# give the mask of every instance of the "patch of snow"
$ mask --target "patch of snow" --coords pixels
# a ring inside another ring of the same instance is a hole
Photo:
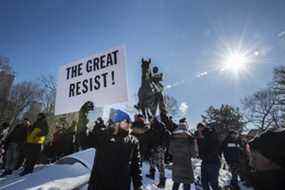
[[[63,162],[59,164],[54,164],[46,166],[37,166],[34,173],[23,177],[18,177],[20,170],[15,172],[14,175],[6,176],[8,177],[0,179],[0,190],[20,190],[24,189],[33,190],[71,190],[78,187],[82,190],[87,190],[87,184],[89,179],[95,153],[95,149],[90,149],[67,156],[61,160],[69,158],[79,161],[73,163]],[[153,184],[158,184],[159,180],[159,175],[156,171],[156,180],[154,181],[149,179],[145,177],[149,170],[149,164],[145,161],[142,168],[144,189],[145,190],[160,190]],[[231,177],[230,172],[225,169],[220,170],[219,184],[223,187],[229,185]],[[195,179],[200,179],[201,160],[197,159],[192,159],[192,162]],[[172,190],[173,181],[172,180],[172,173],[171,169],[165,169],[166,179],[167,177],[165,190]],[[202,188],[198,186],[192,185],[191,190],[202,190]],[[247,188],[240,183],[241,190],[254,190],[251,188]],[[182,185],[179,190],[183,190]]]
[[[83,151],[67,156],[60,160],[59,164],[54,164],[41,168],[37,167],[34,173],[21,177],[18,176],[20,171],[15,172],[15,174],[8,176],[0,181],[0,190],[19,190],[23,189],[38,190],[36,189],[43,190],[53,189],[64,190],[73,189],[84,184],[88,182],[91,170],[93,165],[93,161],[95,154],[95,149],[90,149]],[[69,159],[74,159],[71,163],[64,161]]]

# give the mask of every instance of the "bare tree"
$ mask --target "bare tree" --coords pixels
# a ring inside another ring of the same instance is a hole
[[[32,102],[29,106],[29,107],[25,113],[23,114],[23,118],[30,118],[28,119],[32,122],[35,122],[37,118],[39,113],[42,112],[43,104],[42,104],[39,102],[36,101]]]
[[[178,115],[179,109],[178,102],[174,97],[167,95],[165,97],[165,101],[167,112],[173,117],[179,116]]]
[[[279,103],[278,104],[282,113],[281,114],[281,124],[284,128],[285,126],[285,66],[281,66],[276,68],[275,67],[274,72],[273,85],[274,89],[278,94],[279,99]]]
[[[73,121],[77,121],[79,116],[79,113],[77,112],[60,115],[58,116],[54,115],[55,110],[56,94],[56,89],[57,85],[56,80],[54,76],[50,74],[46,75],[42,75],[39,79],[40,85],[43,90],[43,93],[40,100],[43,106],[43,112],[47,115],[47,119],[50,127],[50,134],[49,138],[50,140],[54,130],[55,126],[59,125],[65,128],[69,128],[71,125]]]
[[[41,86],[44,91],[43,90],[43,95],[41,101],[43,103],[44,109],[45,112],[50,115],[50,114],[54,114],[54,110],[56,94],[56,81],[54,76],[52,75],[45,75],[41,76],[39,80],[40,80]]]
[[[4,71],[11,74],[14,74],[14,72],[10,64],[9,63],[9,58],[1,56],[0,57],[0,71]]]
[[[5,57],[0,56],[0,123],[1,123],[8,120],[4,116],[8,114],[5,114],[7,107],[9,103],[8,101],[10,94],[13,82],[14,82],[14,72],[12,69],[12,68],[9,63],[9,59]]]
[[[281,105],[285,106],[285,66],[281,66],[274,69],[274,76],[273,80],[274,84],[273,83],[274,87],[273,85],[274,90],[278,93],[278,95],[280,98],[280,103],[279,101],[280,105]]]
[[[254,94],[243,99],[242,102],[246,115],[248,122],[253,124],[258,128],[262,130],[265,130],[271,127],[280,127],[281,112],[280,107],[278,104],[280,100],[278,95],[279,94],[270,87],[257,91]]]
[[[8,110],[6,110],[9,115],[10,121],[13,124],[28,108],[33,102],[40,101],[43,91],[37,83],[24,81],[17,84],[12,87],[11,94],[9,102]]]

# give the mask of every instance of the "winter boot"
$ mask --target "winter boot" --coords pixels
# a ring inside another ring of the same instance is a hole
[[[146,177],[151,179],[154,180],[155,178],[155,169],[150,169],[150,170],[149,174],[146,174]]]
[[[165,188],[166,178],[164,177],[165,178],[161,178],[158,185],[156,186],[159,188]]]
[[[33,173],[33,171],[25,169],[18,175],[20,176],[24,176],[28,174]]]
[[[8,175],[11,175],[12,173],[12,171],[10,170],[5,170],[1,175],[0,177],[4,177]]]

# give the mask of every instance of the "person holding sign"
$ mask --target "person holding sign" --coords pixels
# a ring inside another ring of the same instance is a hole
[[[91,176],[89,182],[88,190],[130,190],[131,180],[135,190],[142,190],[142,178],[140,164],[141,159],[139,149],[139,143],[137,139],[130,134],[130,128],[131,124],[129,115],[124,112],[117,110],[115,114],[111,118],[112,122],[114,122],[114,126],[106,129],[100,128],[95,128],[93,135],[93,144],[96,149],[96,154],[92,171]]]

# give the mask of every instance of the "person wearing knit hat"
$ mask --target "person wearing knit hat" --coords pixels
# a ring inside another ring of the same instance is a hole
[[[220,189],[219,184],[219,171],[221,166],[220,143],[216,132],[214,128],[210,128],[204,124],[200,122],[197,126],[197,130],[198,130],[196,139],[198,146],[199,157],[200,157],[202,161],[201,168],[201,178],[202,186],[204,190],[209,190],[211,185],[212,190],[218,190]]]
[[[130,134],[130,129],[131,123],[130,116],[126,113],[120,110],[116,110],[116,111],[111,117],[111,121],[113,122],[113,126],[105,129],[95,128],[95,132],[93,138],[94,142],[93,142],[96,152],[94,163],[89,181],[88,190],[131,190],[131,182],[132,182],[134,190],[142,190],[141,162],[141,158],[139,148],[139,143],[136,137]]]
[[[179,123],[183,123],[187,122],[187,119],[184,117],[180,119],[179,122]]]
[[[148,140],[146,142],[149,148],[149,155],[150,153],[149,162],[150,165],[149,174],[146,174],[146,177],[151,179],[153,180],[155,179],[155,175],[156,169],[157,168],[159,172],[159,182],[157,185],[158,188],[164,188],[166,183],[165,170],[165,156],[166,148],[169,142],[169,139],[170,133],[166,128],[164,124],[157,119],[159,118],[154,118],[151,122],[151,128],[145,133],[146,137]]]
[[[141,154],[142,158],[142,160],[147,160],[148,154],[148,147],[146,142],[147,140],[145,134],[145,133],[148,129],[148,127],[146,125],[145,119],[143,115],[139,114],[138,114],[134,116],[134,122],[132,124],[132,129],[131,134],[135,136],[139,141]]]
[[[183,132],[184,134],[184,132],[186,133],[190,133],[188,132],[189,128],[186,118],[183,118],[179,120],[179,122],[178,126],[173,132],[173,134],[175,134]]]
[[[111,119],[114,123],[118,123],[124,121],[130,122],[130,120],[131,120],[129,115],[125,112],[120,110],[116,110],[116,112],[112,115]]]
[[[252,177],[252,183],[254,186],[255,190],[284,189],[285,183],[285,151],[281,150],[285,143],[285,129],[280,129],[270,130],[264,133],[257,137],[249,143],[250,149],[250,155],[251,159],[250,164],[253,168]]]
[[[138,128],[142,129],[145,128],[145,119],[143,115],[139,114],[138,114],[134,116],[134,120],[135,119],[133,123],[133,128]]]
[[[183,118],[179,120],[179,125],[180,125],[186,129],[187,130],[188,130],[188,126],[189,128],[188,123],[186,118]]]
[[[192,165],[191,157],[193,157],[196,155],[195,150],[194,138],[193,137],[188,131],[188,125],[186,121],[186,118],[182,118],[179,122],[179,126],[178,127],[172,134],[170,141],[169,149],[169,153],[173,156],[172,159],[173,159],[172,174],[173,185],[172,190],[178,190],[181,183],[183,183],[183,189],[186,190],[190,190],[193,185],[194,181],[194,175]]]

